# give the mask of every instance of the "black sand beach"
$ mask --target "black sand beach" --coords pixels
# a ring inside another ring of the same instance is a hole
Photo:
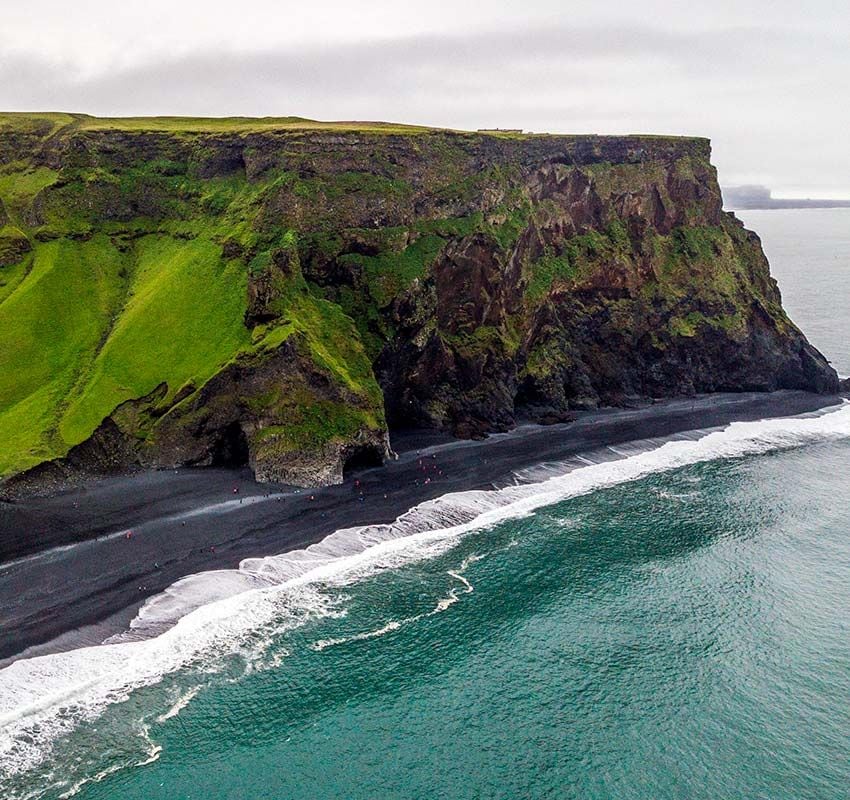
[[[345,484],[314,491],[257,484],[248,472],[213,469],[150,472],[104,480],[59,495],[0,504],[0,660],[0,666],[25,652],[30,655],[96,643],[124,629],[142,602],[185,575],[205,570],[235,567],[244,557],[269,555],[305,546],[342,527],[389,522],[416,504],[449,492],[489,487],[507,480],[516,469],[620,443],[735,422],[810,412],[840,402],[838,397],[788,391],[772,393],[721,394],[663,402],[637,409],[582,413],[576,422],[545,427],[530,425],[480,441],[459,441],[440,434],[401,434],[392,441],[399,460],[349,477]],[[424,472],[419,459],[428,455],[429,472]]]

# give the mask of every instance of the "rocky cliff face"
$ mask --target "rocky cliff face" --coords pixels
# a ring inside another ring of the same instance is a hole
[[[63,476],[86,462],[74,447],[106,428],[122,439],[120,466],[249,462],[261,478],[311,484],[339,481],[347,461],[387,457],[387,426],[436,426],[466,437],[508,428],[521,418],[549,421],[569,418],[572,410],[699,392],[791,388],[833,393],[837,376],[787,317],[757,237],[724,211],[707,140],[664,137],[589,137],[468,134],[390,126],[316,125],[301,121],[108,121],[82,117],[10,117],[0,117],[0,336],[9,347],[0,359],[0,438],[5,437],[0,474],[10,475],[51,460]]]

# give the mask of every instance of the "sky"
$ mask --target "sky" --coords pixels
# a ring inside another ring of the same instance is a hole
[[[0,37],[0,109],[73,111],[101,115],[301,116],[317,119],[383,120],[457,128],[506,127],[557,133],[662,133],[710,136],[722,185],[758,183],[772,187],[775,196],[850,197],[850,4],[845,0],[721,0],[703,1],[545,0],[430,0],[426,2],[329,0],[144,0],[29,0],[25,4],[4,0]]]

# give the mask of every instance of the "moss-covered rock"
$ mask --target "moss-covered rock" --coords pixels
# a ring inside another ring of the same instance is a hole
[[[311,484],[340,480],[347,458],[387,455],[387,424],[440,426],[468,436],[508,428],[520,417],[568,419],[572,409],[701,391],[788,388],[835,391],[836,375],[787,318],[757,237],[724,212],[707,139],[476,134],[383,124],[315,123],[305,120],[96,119],[82,115],[0,115],[0,477],[63,458],[60,474],[83,469],[89,452],[93,471],[132,465],[250,463],[261,478]],[[110,461],[97,446],[82,446],[123,436]]]
[[[360,386],[342,378],[315,356],[315,344],[307,333],[294,333],[279,346],[240,357],[218,373],[200,389],[172,408],[153,426],[151,438],[139,450],[141,461],[157,464],[228,465],[248,460],[258,479],[309,486],[341,482],[347,460],[370,453],[378,463],[390,455],[389,444],[377,385]],[[364,352],[354,345],[346,355],[353,360],[363,360],[360,370],[369,370]]]
[[[7,224],[0,226],[0,268],[18,263],[32,250],[32,245],[28,237],[19,229],[12,225]]]

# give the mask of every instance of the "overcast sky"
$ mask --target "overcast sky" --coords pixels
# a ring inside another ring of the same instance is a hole
[[[99,115],[296,115],[322,119],[377,119],[472,129],[496,126],[555,132],[698,134],[711,137],[722,184],[757,182],[770,186],[778,196],[850,196],[850,2],[844,0],[581,1],[559,0],[444,0],[356,2],[352,0],[145,0],[32,0],[17,4],[4,0],[0,33],[0,109],[81,111]]]

